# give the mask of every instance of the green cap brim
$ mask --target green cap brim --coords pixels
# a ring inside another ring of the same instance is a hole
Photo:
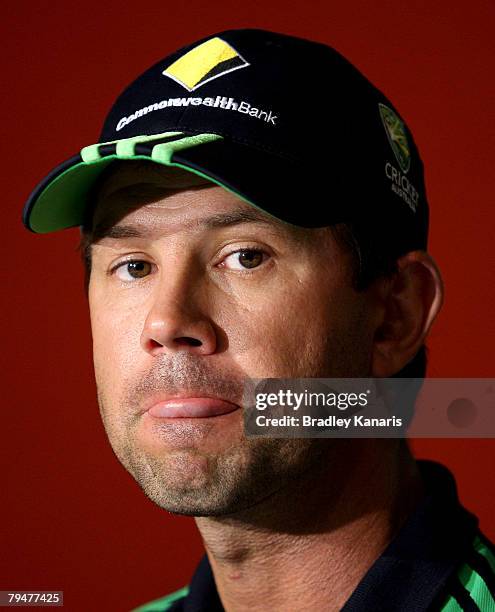
[[[212,134],[185,135],[181,132],[168,132],[149,136],[141,136],[104,143],[98,143],[84,148],[79,155],[72,158],[59,166],[37,186],[31,195],[24,209],[23,220],[27,228],[36,233],[45,233],[81,225],[84,220],[92,188],[103,171],[115,160],[142,160],[151,161],[165,166],[180,168],[200,176],[229,190],[233,191],[226,185],[197,169],[172,161],[175,152],[209,142],[222,139],[222,135]],[[142,154],[143,144],[149,153]],[[246,198],[234,191],[240,197],[248,202]]]

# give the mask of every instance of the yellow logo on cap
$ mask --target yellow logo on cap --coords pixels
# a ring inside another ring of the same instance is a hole
[[[249,63],[244,60],[236,50],[220,38],[215,37],[192,49],[165,69],[162,74],[171,78],[189,91],[193,91],[207,82],[238,69],[249,66]]]

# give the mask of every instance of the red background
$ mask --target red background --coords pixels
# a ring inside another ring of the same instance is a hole
[[[125,610],[186,584],[202,549],[192,519],[171,516],[149,502],[112,454],[99,419],[92,373],[90,333],[75,229],[43,237],[24,232],[19,220],[22,203],[35,183],[54,165],[96,140],[103,117],[113,100],[129,80],[180,45],[228,27],[262,27],[317,39],[334,45],[390,96],[412,128],[424,159],[431,209],[431,251],[444,273],[447,303],[430,337],[430,377],[493,377],[494,330],[493,181],[495,137],[494,118],[494,52],[495,10],[491,1],[332,1],[282,2],[169,2],[149,0],[141,4],[110,1],[32,3],[18,0],[2,13],[3,155],[4,262],[1,286],[5,296],[2,335],[8,339],[3,354],[3,476],[1,581],[0,589],[64,589],[67,610]],[[494,440],[419,440],[412,443],[417,456],[439,459],[455,472],[463,504],[479,515],[483,530],[495,540],[494,498]]]

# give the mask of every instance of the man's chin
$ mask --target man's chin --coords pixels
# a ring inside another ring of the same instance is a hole
[[[121,461],[137,482],[147,497],[161,508],[175,514],[191,516],[221,516],[236,511],[235,495],[227,484],[232,484],[232,477],[219,469],[217,459],[201,453],[194,449],[169,452],[164,458],[141,454],[133,454],[131,461]]]
[[[172,513],[198,517],[204,516],[217,517],[237,514],[257,506],[281,488],[291,484],[298,475],[321,462],[321,450],[314,440],[258,439],[239,439],[234,435],[226,439],[214,438],[190,441],[185,439],[179,444],[177,438],[172,448],[162,442],[149,446],[137,435],[123,445],[118,444],[114,451],[122,464],[135,479],[147,497],[160,507]]]

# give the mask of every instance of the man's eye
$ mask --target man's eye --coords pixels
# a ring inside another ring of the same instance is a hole
[[[242,249],[228,255],[224,260],[223,263],[227,265],[230,269],[237,270],[244,270],[258,267],[264,260],[266,254],[262,251],[255,249]]]
[[[133,261],[128,261],[121,264],[114,270],[116,275],[121,281],[128,282],[148,276],[151,272],[152,264],[146,261],[138,260],[131,260]]]

